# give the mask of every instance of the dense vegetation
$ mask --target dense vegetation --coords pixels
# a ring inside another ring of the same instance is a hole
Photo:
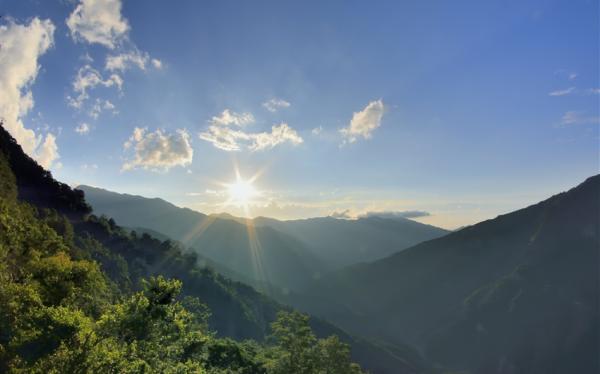
[[[280,312],[272,327],[270,343],[265,345],[251,341],[237,342],[228,338],[219,338],[208,328],[209,310],[198,298],[182,295],[183,281],[159,276],[149,276],[137,285],[133,278],[149,273],[144,265],[129,267],[126,251],[145,250],[144,256],[151,257],[157,254],[148,242],[160,243],[167,251],[173,249],[168,242],[161,243],[147,236],[126,238],[112,220],[79,216],[82,220],[73,225],[65,216],[54,210],[19,201],[17,183],[4,154],[0,153],[0,342],[0,372],[40,372],[74,373],[97,372],[130,373],[150,372],[181,373],[359,373],[361,368],[350,362],[349,347],[334,336],[317,340],[309,325],[308,317],[296,312]],[[110,253],[96,237],[106,236],[104,240],[121,241],[121,254]],[[174,261],[185,261],[186,257],[174,256]]]
[[[600,259],[600,174],[589,178],[577,187],[529,207],[461,230],[438,239],[423,243],[376,262],[352,267],[320,280],[302,297],[295,300],[297,307],[328,319],[351,332],[394,342],[407,341],[421,348],[429,360],[454,369],[484,374],[493,373],[599,373],[600,329],[599,301],[600,289],[598,279]]]

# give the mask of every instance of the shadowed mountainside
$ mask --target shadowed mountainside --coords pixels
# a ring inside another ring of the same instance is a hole
[[[441,238],[423,243],[376,262],[352,266],[329,275],[310,286],[304,295],[296,296],[295,305],[332,321],[353,332],[394,342],[407,341],[421,347],[430,359],[456,369],[467,369],[477,373],[539,373],[598,372],[599,322],[598,308],[599,280],[600,175],[588,179],[577,187],[529,207],[463,229]]]

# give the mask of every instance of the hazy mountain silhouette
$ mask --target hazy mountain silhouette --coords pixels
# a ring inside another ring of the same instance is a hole
[[[384,218],[374,216],[354,220],[338,219],[331,217],[326,217],[284,221],[280,221],[263,217],[257,217],[254,221],[257,226],[270,226],[295,237],[302,241],[329,264],[334,269],[362,262],[377,260],[421,242],[440,237],[448,233],[446,230],[401,217],[391,218]]]
[[[352,266],[329,275],[313,284],[302,297],[295,295],[297,306],[326,318],[353,332],[390,341],[408,341],[421,347],[430,359],[456,369],[467,369],[476,373],[598,373],[599,331],[598,299],[599,295],[599,240],[600,176],[593,176],[577,187],[529,207],[465,228],[441,238],[423,243],[376,262]]]
[[[85,192],[86,198],[98,213],[113,217],[125,226],[145,228],[161,233],[193,249],[200,255],[218,263],[247,278],[254,280],[254,284],[273,284],[279,287],[289,289],[297,289],[304,285],[314,277],[323,274],[326,270],[325,265],[299,240],[268,227],[257,227],[240,223],[234,220],[205,215],[186,208],[180,208],[161,199],[150,199],[138,196],[120,194],[97,188],[86,186],[79,186]]]
[[[253,284],[272,284],[279,288],[297,290],[310,281],[317,279],[332,270],[363,261],[375,260],[425,240],[432,239],[447,234],[446,230],[402,218],[388,219],[372,217],[355,220],[344,220],[327,217],[302,220],[282,221],[262,217],[251,220],[223,214],[209,216],[186,208],[180,208],[161,199],[153,199],[111,192],[103,189],[82,185],[80,189],[86,192],[86,198],[98,213],[113,217],[126,226],[147,228],[163,234],[192,248],[203,256],[219,263],[248,279],[254,280]]]

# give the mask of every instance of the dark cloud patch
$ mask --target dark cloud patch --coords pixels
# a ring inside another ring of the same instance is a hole
[[[412,210],[410,211],[391,211],[369,212],[365,213],[359,216],[359,218],[377,217],[382,218],[388,218],[392,219],[397,218],[409,218],[407,219],[426,217],[431,215],[429,212],[416,210]]]
[[[355,218],[350,215],[350,210],[346,209],[348,210],[346,210],[339,212],[337,211],[330,214],[330,217],[340,219],[350,219]]]

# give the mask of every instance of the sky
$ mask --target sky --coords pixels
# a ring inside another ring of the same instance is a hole
[[[54,0],[0,0],[0,119],[25,150],[58,179],[72,185],[86,184],[120,192],[162,199],[203,212],[293,219],[329,215],[349,219],[367,215],[403,216],[451,229],[485,220],[537,202],[572,187],[599,171],[599,3],[591,0],[389,1],[280,1]]]

